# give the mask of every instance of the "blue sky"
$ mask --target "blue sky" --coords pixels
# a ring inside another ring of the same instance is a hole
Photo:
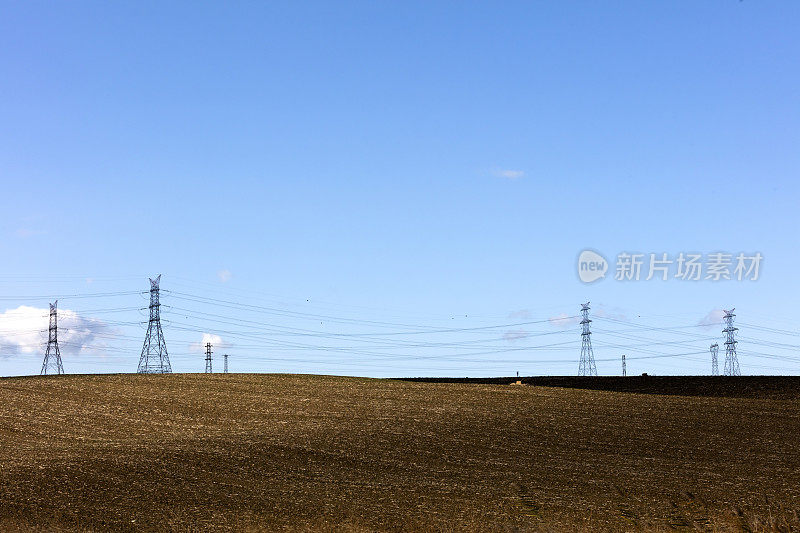
[[[705,373],[710,366],[705,351],[722,328],[697,326],[710,312],[735,306],[741,326],[740,362],[745,373],[800,373],[799,331],[792,317],[799,259],[796,234],[800,162],[800,37],[796,31],[800,6],[795,2],[669,2],[665,3],[525,2],[202,3],[0,2],[0,313],[0,375],[39,373],[41,354],[35,318],[58,296],[63,310],[76,312],[63,362],[68,372],[134,371],[141,350],[147,277],[163,273],[165,332],[176,371],[203,371],[203,360],[195,346],[212,334],[238,371],[288,371],[372,375],[574,374],[580,345],[578,326],[549,322],[550,318],[576,315],[582,301],[592,300],[599,373],[618,374],[620,353],[628,354],[630,373]],[[760,252],[764,259],[758,281],[657,281],[580,283],[576,271],[577,254],[590,247],[612,261],[619,252]]]

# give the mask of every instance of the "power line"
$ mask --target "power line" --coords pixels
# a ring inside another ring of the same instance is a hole
[[[97,298],[122,296],[140,294],[140,291],[120,291],[116,292],[98,293],[60,295],[54,296],[58,299],[80,299]],[[29,300],[45,299],[52,298],[54,295],[38,295],[36,296],[26,295],[20,296],[6,296],[0,297],[0,301]]]
[[[387,368],[407,362],[424,362],[424,368],[429,369],[437,362],[453,361],[455,368],[487,370],[505,361],[519,363],[565,365],[568,361],[551,358],[547,355],[576,349],[577,339],[560,342],[540,342],[536,337],[571,335],[567,329],[553,331],[533,327],[537,324],[560,326],[559,320],[570,322],[576,317],[560,317],[549,319],[478,325],[472,321],[459,328],[428,324],[423,320],[386,321],[321,313],[292,311],[271,306],[243,304],[236,301],[163,291],[161,296],[195,304],[171,308],[159,303],[159,325],[180,332],[212,331],[230,338],[236,347],[242,349],[241,360],[259,362],[276,361],[287,366],[322,360],[324,364],[350,367],[367,366]],[[624,351],[627,359],[663,360],[673,367],[695,361],[708,362],[710,337],[696,329],[708,327],[707,323],[664,327],[638,323],[615,316],[593,317],[594,328],[589,327],[588,334],[601,332],[600,347]],[[128,354],[127,341],[135,339],[126,329],[141,322],[124,320],[128,316],[118,316],[116,320],[67,315],[62,311],[60,348],[67,346],[95,353]],[[746,340],[748,347],[762,352],[747,350],[744,355],[791,364],[800,363],[800,359],[793,356],[800,344],[734,335],[734,350],[739,341]],[[35,330],[19,330],[0,330],[0,336],[10,339],[1,345],[28,354],[31,346],[39,345]],[[108,315],[133,311],[139,307],[112,306],[97,305],[74,313]],[[798,332],[751,324],[750,329],[763,332],[762,337],[777,335],[798,336]],[[5,328],[31,318],[9,314],[0,318]],[[121,291],[74,296],[97,297],[126,294]],[[315,327],[311,322],[321,320],[342,326]],[[263,357],[254,351],[262,352],[266,346],[274,357]],[[217,330],[219,324],[231,324],[227,331]],[[594,359],[590,335],[591,361],[604,361],[608,359]],[[227,314],[210,312],[219,309],[231,309]],[[274,318],[247,317],[264,313]],[[186,341],[191,351],[199,343]],[[336,361],[346,353],[347,361]],[[142,294],[137,290],[127,294]],[[758,368],[748,364],[745,368]]]
[[[216,306],[248,311],[261,312],[294,318],[318,319],[325,319],[336,322],[377,325],[383,327],[402,327],[417,328],[416,330],[406,331],[333,334],[316,330],[304,330],[297,328],[286,328],[296,330],[304,334],[308,333],[340,336],[344,337],[365,336],[390,336],[413,335],[436,333],[468,332],[517,327],[552,322],[548,319],[483,326],[460,328],[442,328],[438,329],[432,326],[404,324],[366,320],[339,318],[328,315],[317,315],[306,313],[283,311],[272,308],[197,296],[176,292],[170,292],[171,297],[199,303],[212,304]],[[571,317],[560,317],[559,320],[564,320],[578,318],[576,315]]]

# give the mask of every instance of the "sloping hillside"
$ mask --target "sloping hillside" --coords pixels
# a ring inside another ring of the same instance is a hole
[[[0,529],[181,530],[247,529],[338,530],[468,530],[589,528],[601,530],[703,527],[722,529],[800,527],[800,403],[796,399],[669,396],[555,387],[484,384],[440,384],[318,376],[190,374],[161,376],[120,375],[7,378],[0,382]]]

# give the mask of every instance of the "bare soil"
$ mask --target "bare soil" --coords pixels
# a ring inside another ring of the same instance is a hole
[[[787,384],[779,393],[753,384],[758,394],[693,394],[607,390],[584,379],[584,387],[474,383],[429,383],[302,375],[180,374],[163,376],[119,375],[0,378],[0,531],[39,530],[207,531],[211,530],[392,531],[731,530],[800,530],[800,401]],[[732,387],[745,387],[747,377]]]
[[[519,381],[528,385],[575,388],[621,392],[632,392],[646,394],[657,394],[746,398],[800,399],[800,376],[649,376],[645,374],[639,376],[603,376],[597,377],[557,376],[457,378],[459,377],[443,378],[439,377],[397,378],[406,381],[432,383],[509,384]]]

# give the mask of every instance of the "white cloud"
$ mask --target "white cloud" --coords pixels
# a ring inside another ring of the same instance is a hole
[[[43,353],[48,339],[49,315],[49,308],[40,308],[28,306],[20,306],[15,309],[6,310],[0,314],[0,355],[27,354]],[[66,309],[58,309],[58,333],[59,347],[62,354],[93,353],[102,352],[106,345],[102,338],[103,334],[112,333],[112,329],[100,320],[79,315],[74,311]]]
[[[509,316],[510,319],[519,319],[526,320],[531,318],[531,314],[529,310],[525,309],[520,310],[516,311],[510,313]]]
[[[610,308],[605,306],[605,305],[601,303],[595,305],[593,309],[590,312],[590,319],[592,314],[598,317],[611,319],[616,320],[625,321],[629,321],[628,317],[624,311],[619,308]]]
[[[723,319],[725,311],[721,309],[713,309],[704,317],[698,322],[698,326],[701,326],[708,329],[716,325],[720,325],[723,323]]]
[[[203,333],[200,342],[190,344],[190,350],[195,352],[204,353],[206,344],[209,343],[212,345],[212,351],[216,351],[217,349],[226,347],[227,345],[219,335],[207,333]]]
[[[577,316],[570,316],[563,312],[558,315],[549,318],[548,320],[551,325],[555,327],[562,328],[567,328],[575,325],[581,322]]]
[[[520,170],[508,169],[495,169],[492,173],[495,177],[502,178],[510,180],[516,180],[521,178],[525,175],[524,171]]]
[[[509,330],[504,333],[503,337],[507,342],[512,342],[526,338],[529,336],[529,332],[520,329],[518,330]]]
[[[229,270],[225,269],[221,269],[217,274],[221,282],[224,283],[230,280],[232,276],[232,274]]]
[[[623,310],[618,308],[610,308],[601,303],[592,306],[589,314],[590,318],[595,317],[618,321],[628,321],[629,319]],[[577,309],[574,314],[570,315],[563,312],[548,319],[550,324],[555,327],[564,328],[572,327],[580,323],[581,319],[580,314],[580,309]]]
[[[23,238],[23,239],[41,235],[43,235],[46,233],[44,230],[40,230],[28,228],[19,228],[15,231],[15,235],[19,238]]]

